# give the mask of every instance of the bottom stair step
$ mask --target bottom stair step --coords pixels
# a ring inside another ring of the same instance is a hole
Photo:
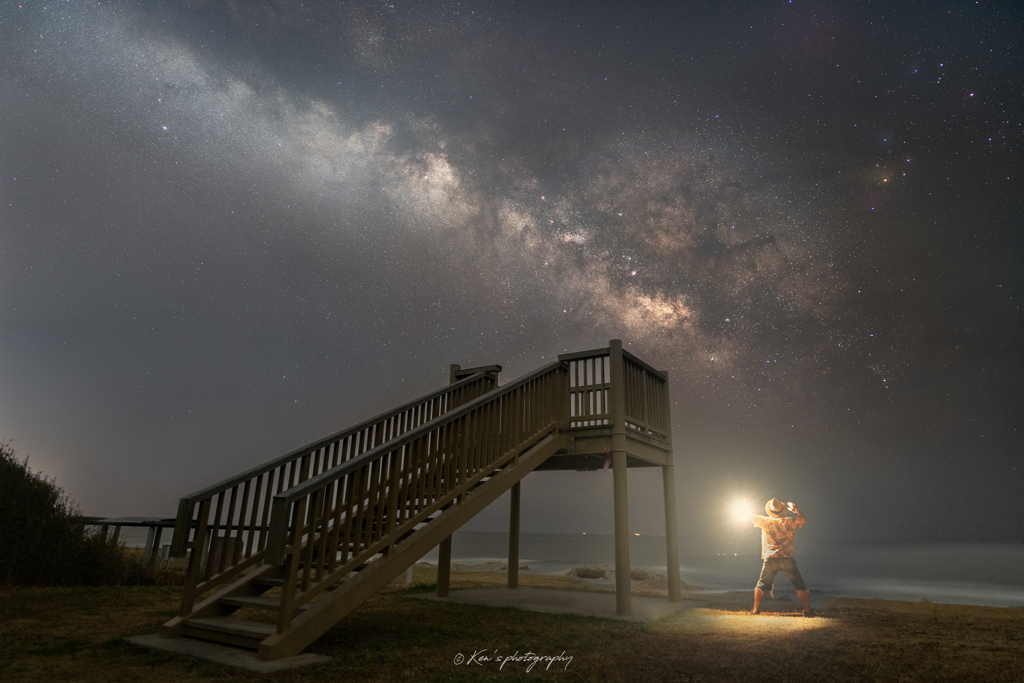
[[[236,607],[250,607],[280,612],[281,607],[279,598],[259,596],[242,596],[244,597],[224,598],[219,599],[220,603]],[[298,607],[295,611],[303,611],[309,608],[311,604],[307,603]]]
[[[283,586],[283,579],[278,578],[264,579],[252,579],[252,584],[264,588],[272,588],[277,587],[279,588]],[[341,579],[330,585],[326,590],[331,591],[341,586],[345,581],[345,579]],[[297,582],[297,591],[301,591],[301,582]],[[309,585],[315,585],[315,582],[311,581]]]
[[[189,619],[184,622],[184,635],[195,638],[251,649],[258,649],[260,642],[276,632],[276,625],[267,623],[249,621],[228,617],[204,617]]]

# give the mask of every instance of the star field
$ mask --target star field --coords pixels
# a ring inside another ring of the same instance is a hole
[[[681,514],[708,526],[707,505],[733,484],[794,500],[823,522],[814,533],[838,537],[1020,541],[1022,454],[1022,104],[1024,13],[1012,3],[669,3],[633,8],[613,3],[76,2],[0,3],[0,436],[67,487],[88,514],[172,514],[176,497],[426,391],[446,380],[448,364],[502,364],[507,381],[561,354],[621,339],[632,352],[671,374]],[[604,480],[538,476],[523,524],[572,532],[603,512]],[[639,472],[630,489],[638,531],[659,533],[658,483]],[[933,516],[952,499],[967,501],[972,513],[943,526]],[[570,490],[567,509],[546,513],[545,492]]]

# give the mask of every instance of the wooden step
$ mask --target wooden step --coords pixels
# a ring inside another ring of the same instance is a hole
[[[255,586],[270,588],[277,587],[282,587],[284,583],[284,579],[279,577],[275,578],[256,578],[252,579],[251,584]]]
[[[284,578],[258,578],[252,580],[252,585],[267,589],[274,588],[281,588],[284,584]],[[342,579],[333,584],[325,590],[331,591],[339,587],[344,583],[344,579]],[[362,565],[353,571],[360,571],[368,565]],[[311,579],[311,583],[315,583],[312,578]]]
[[[273,611],[280,612],[280,598],[259,596],[242,596],[240,597],[228,597],[222,598],[218,601],[223,604],[241,608],[248,607]],[[309,608],[309,603],[297,607],[295,611],[303,611]]]
[[[184,622],[184,635],[189,637],[257,650],[260,642],[276,632],[276,625],[267,623],[249,621],[227,617],[203,617],[188,619]]]
[[[367,567],[368,565],[364,563],[350,570],[358,573]],[[306,562],[300,562],[298,566],[298,570],[300,573],[300,581],[301,579],[301,573],[306,569]],[[321,567],[325,573],[331,571],[329,563],[323,563]],[[311,571],[316,571],[318,568],[318,563],[314,562],[310,566]],[[338,569],[343,565],[340,561],[335,565],[334,570]],[[278,587],[283,584],[277,583]],[[310,579],[313,580],[312,573]]]

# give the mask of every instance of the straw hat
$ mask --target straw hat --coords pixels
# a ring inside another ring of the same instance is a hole
[[[778,518],[782,516],[782,514],[786,509],[786,504],[777,498],[773,498],[766,503],[765,510],[769,516]]]

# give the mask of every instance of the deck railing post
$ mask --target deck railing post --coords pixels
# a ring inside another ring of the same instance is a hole
[[[609,344],[610,366],[610,417],[612,428],[611,438],[613,482],[616,591],[616,607],[618,616],[631,616],[631,595],[629,537],[627,487],[627,450],[625,429],[624,380],[624,363],[621,340],[611,340]]]

